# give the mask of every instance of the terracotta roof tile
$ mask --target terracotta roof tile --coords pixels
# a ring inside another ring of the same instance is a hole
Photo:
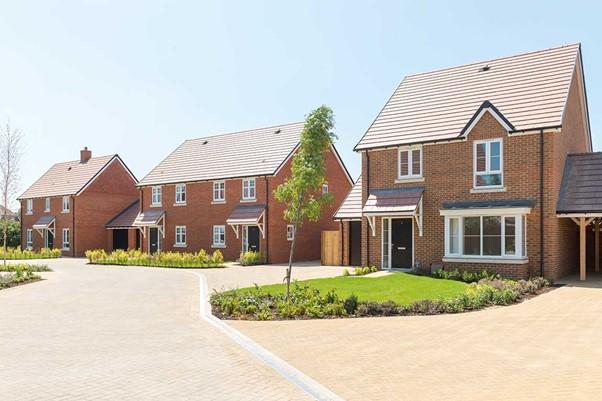
[[[362,215],[362,190],[361,175],[357,180],[337,211],[334,216],[335,219],[361,219]]]

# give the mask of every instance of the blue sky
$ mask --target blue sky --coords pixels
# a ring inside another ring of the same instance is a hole
[[[88,145],[96,155],[119,153],[140,179],[184,139],[302,120],[310,110],[324,103],[332,107],[337,119],[338,148],[354,177],[359,173],[359,158],[352,149],[404,75],[576,42],[582,42],[594,149],[602,149],[602,30],[599,18],[602,12],[600,3],[553,2],[444,2],[360,1],[296,1],[162,2],[150,1],[12,1],[2,5],[0,16],[0,123],[10,118],[13,125],[25,131],[26,141],[21,183],[23,190],[54,162],[76,159],[80,148]]]

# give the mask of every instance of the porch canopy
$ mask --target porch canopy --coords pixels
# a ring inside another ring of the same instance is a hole
[[[105,226],[108,229],[127,229],[138,228],[135,226],[135,222],[138,216],[139,208],[139,201],[137,201],[132,204],[122,211],[108,222]]]
[[[568,155],[566,161],[556,210],[558,218],[569,218],[579,226],[580,238],[580,280],[586,280],[586,227],[592,223],[594,231],[595,253],[595,271],[600,272],[599,254],[600,228],[602,221],[602,153],[584,153]]]
[[[143,235],[146,236],[146,228],[151,227],[158,227],[160,233],[163,238],[165,238],[165,211],[161,209],[155,210],[147,210],[147,211],[138,213],[134,221],[133,226],[140,229]]]
[[[43,236],[43,231],[46,230],[50,231],[54,236],[55,234],[55,217],[51,215],[45,215],[41,217],[33,224],[32,228],[34,229]]]
[[[249,225],[258,226],[263,238],[265,238],[265,230],[264,232],[265,224],[265,212],[266,206],[262,204],[260,205],[240,205],[234,209],[226,221],[227,224],[231,226],[235,233],[237,238],[239,237],[239,227],[242,226]]]
[[[422,198],[425,187],[410,187],[408,188],[375,189],[371,191],[362,210],[363,215],[367,218],[374,237],[375,234],[375,219],[377,216],[386,217],[414,217],[419,230],[419,235],[422,236]]]

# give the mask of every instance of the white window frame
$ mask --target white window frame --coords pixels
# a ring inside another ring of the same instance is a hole
[[[293,241],[293,240],[295,236],[295,232],[294,225],[290,224],[289,223],[286,227],[286,237],[288,241]]]
[[[26,248],[28,249],[32,249],[33,247],[33,229],[27,229],[26,232]]]
[[[70,250],[70,232],[69,228],[63,228],[62,231],[62,250],[66,251]]]
[[[213,228],[213,234],[212,247],[214,247],[225,248],[226,244],[226,234],[225,225],[214,225]],[[223,234],[223,240],[222,242],[221,238]]]
[[[50,197],[46,197],[45,200],[45,207],[44,211],[46,212],[50,212],[51,208],[51,201]]]
[[[473,141],[473,189],[478,190],[483,189],[502,188],[504,185],[503,163],[504,163],[503,141],[500,137],[496,139],[483,140]],[[500,143],[500,170],[491,170],[490,165],[491,143]],[[477,186],[477,177],[481,175],[491,175],[493,174],[500,174],[501,180],[500,185]],[[480,144],[486,144],[485,149],[485,158],[486,164],[485,171],[477,172],[477,146]]]
[[[243,178],[242,183],[242,200],[247,201],[252,201],[256,200],[256,181],[254,177],[252,178]],[[245,196],[245,187],[247,186],[248,193]],[[251,189],[252,191],[252,197],[251,194]]]
[[[175,226],[175,241],[174,246],[177,247],[185,247],[187,244],[187,237],[186,226]]]
[[[422,146],[418,145],[413,145],[411,146],[404,146],[399,148],[398,151],[397,167],[398,171],[397,178],[400,180],[416,179],[423,178],[423,150]],[[419,174],[413,174],[412,169],[413,171],[413,150],[420,150],[420,170]],[[401,175],[401,152],[408,152],[408,175]]]
[[[526,214],[510,214],[488,213],[476,215],[472,214],[462,215],[451,215],[445,216],[444,233],[444,254],[446,258],[452,258],[473,259],[480,260],[484,259],[499,260],[523,260],[527,259],[526,246],[523,246],[523,241],[527,241],[523,236],[523,232],[527,233],[523,226],[524,224],[526,229]],[[501,255],[483,255],[483,217],[501,217]],[[480,218],[480,255],[468,255],[464,254],[464,219],[468,217],[476,217]],[[505,218],[515,218],[515,250],[514,254],[505,254],[505,241],[506,237],[505,228]],[[454,253],[450,252],[451,243],[450,242],[450,219],[458,219],[459,223],[458,232],[458,252]]]
[[[62,201],[62,212],[64,213],[68,213],[70,210],[70,197],[68,196],[63,196]]]
[[[329,192],[329,185],[326,183],[325,182],[322,186],[322,194],[328,194]]]
[[[33,214],[33,199],[27,199],[26,202],[26,214],[30,215]]]
[[[153,186],[151,189],[151,206],[161,206],[162,202],[162,187],[160,186]]]
[[[226,200],[226,184],[225,180],[220,180],[222,181],[214,181],[213,184],[213,202],[225,202]]]
[[[174,189],[175,193],[175,204],[181,205],[185,205],[187,201],[187,193],[186,184],[176,184]]]

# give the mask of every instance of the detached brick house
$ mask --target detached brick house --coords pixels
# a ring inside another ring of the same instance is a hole
[[[139,201],[107,224],[107,228],[123,237],[128,235],[130,248],[135,247],[136,231],[140,232],[138,240],[143,250],[151,252],[166,250],[193,252],[203,249],[210,253],[216,249],[222,251],[226,260],[237,260],[241,251],[251,250],[260,251],[268,263],[280,263],[288,260],[290,242],[295,234],[282,216],[285,206],[275,200],[272,191],[290,175],[291,160],[299,145],[303,123],[291,124],[205,137],[185,141],[139,182]],[[334,146],[326,154],[327,182],[321,190],[334,194],[334,202],[323,211],[323,218],[315,223],[306,222],[300,231],[294,258],[299,261],[320,259],[320,239],[322,230],[338,230],[338,225],[331,217],[351,187],[352,181]],[[134,213],[137,207],[140,213]]]
[[[138,198],[137,180],[118,155],[92,157],[92,152],[85,147],[80,153],[80,160],[57,163],[47,171],[18,198],[21,204],[21,242],[23,247],[37,250],[44,247],[51,248],[61,248],[64,256],[83,256],[87,249],[102,249],[109,250],[105,225],[107,221]]]
[[[383,269],[442,266],[448,269],[479,271],[484,269],[517,278],[539,275],[556,278],[575,271],[578,263],[579,237],[577,226],[557,209],[565,162],[569,154],[592,152],[592,147],[580,45],[576,44],[440,70],[405,77],[355,148],[362,158],[362,176],[335,215],[340,222],[342,258],[345,264],[375,265]]]

